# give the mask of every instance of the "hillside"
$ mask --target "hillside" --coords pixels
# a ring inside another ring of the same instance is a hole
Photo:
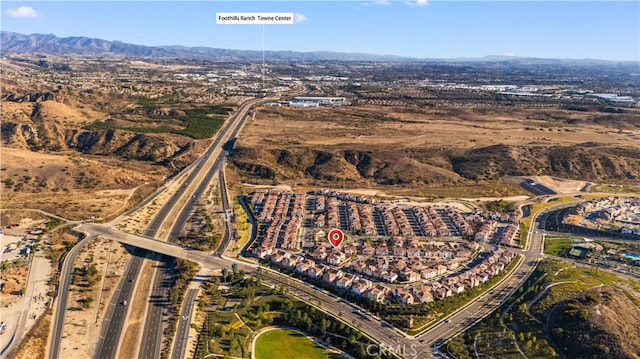
[[[451,340],[446,348],[452,357],[461,358],[533,358],[606,359],[611,358],[640,359],[640,288],[636,277],[622,275],[593,266],[579,265],[546,257],[542,260],[516,293],[499,306],[496,311]]]
[[[466,178],[473,179],[487,179],[510,175],[520,176],[527,175],[547,175],[568,178],[578,178],[584,180],[596,182],[605,181],[636,181],[640,176],[640,148],[623,148],[611,146],[603,143],[583,143],[567,146],[517,146],[497,145],[466,151],[462,155],[452,157],[451,161],[455,172]]]
[[[149,100],[155,92],[171,91],[176,88],[155,86],[152,81],[154,74],[164,81],[162,72],[157,72],[153,67],[145,72],[146,92],[134,95],[127,93],[112,77],[111,62],[106,62],[104,67],[89,60],[76,61],[71,58],[37,55],[32,62],[1,60],[3,84],[0,131],[2,151],[2,167],[0,171],[0,192],[3,209],[20,208],[37,208],[69,218],[106,217],[122,211],[148,195],[169,176],[193,161],[209,142],[208,138],[221,126],[232,107],[210,104],[194,104],[189,101],[181,102],[172,97],[160,100]],[[81,70],[72,73],[53,68],[68,64]],[[127,76],[126,71],[135,71],[122,63],[117,70]],[[93,78],[104,82],[103,87],[91,82]]]
[[[92,123],[92,119],[106,118],[107,114],[91,110],[74,108],[61,102],[57,102],[52,94],[39,96],[35,94],[25,95],[19,98],[29,98],[21,101],[12,100],[12,93],[5,96],[2,113],[5,119],[0,126],[4,144],[17,148],[28,149],[34,151],[62,151],[73,150],[88,154],[109,156],[116,155],[131,159],[160,161],[177,156],[191,146],[191,141],[188,137],[168,134],[142,133],[116,129],[93,130],[86,126]]]
[[[203,47],[165,46],[147,46],[80,36],[60,38],[52,34],[32,34],[28,35],[5,31],[1,32],[2,53],[32,53],[94,55],[120,55],[136,57],[195,59],[203,59],[219,61],[260,61],[263,55],[262,51],[250,50],[238,50]],[[400,61],[409,59],[396,56],[355,53],[345,53],[326,51],[306,52],[284,51],[266,51],[266,55],[270,61],[305,61],[328,60],[351,61]]]
[[[582,292],[576,297],[559,303],[550,320],[550,326],[552,339],[569,358],[596,358],[635,359],[640,358],[640,310],[621,290],[606,286]]]
[[[633,181],[640,178],[640,149],[622,149],[600,144],[579,145],[570,146],[531,147],[498,145],[470,150],[454,151],[450,154],[438,153],[438,149],[364,151],[356,148],[347,150],[281,149],[258,149],[246,146],[238,146],[234,150],[231,157],[234,164],[248,175],[258,179],[274,180],[278,182],[293,180],[308,180],[345,182],[356,184],[376,183],[380,185],[415,184],[468,184],[478,180],[496,180],[504,176],[547,175],[568,178],[578,178],[589,181]]]
[[[296,184],[330,184],[334,186],[400,186],[417,188],[421,186],[468,186],[484,181],[496,181],[505,176],[553,176],[595,182],[611,182],[632,183],[640,178],[640,126],[636,112],[608,115],[570,111],[517,109],[509,110],[493,110],[453,109],[446,111],[353,105],[347,108],[300,110],[285,108],[265,108],[258,111],[255,119],[249,122],[231,154],[232,163],[251,181]]]

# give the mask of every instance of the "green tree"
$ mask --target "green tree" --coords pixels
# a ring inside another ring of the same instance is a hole
[[[96,267],[93,263],[88,267],[86,272],[88,276],[92,277],[96,275],[98,272],[97,268]]]

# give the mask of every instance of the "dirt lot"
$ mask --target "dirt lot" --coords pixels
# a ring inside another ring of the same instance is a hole
[[[574,193],[579,191],[587,185],[587,181],[581,181],[562,179],[552,177],[548,176],[538,176],[533,178],[546,186],[550,188],[559,193]]]
[[[49,327],[50,329],[52,315],[49,309],[45,314],[37,319],[33,329],[20,345],[16,351],[13,359],[23,359],[44,358],[46,354],[48,346],[47,338],[49,333]]]
[[[540,178],[561,191],[570,191],[585,181],[601,183],[625,183],[637,177],[639,128],[625,121],[626,116],[636,119],[639,111],[628,110],[629,114],[610,115],[595,111],[572,111],[560,109],[453,109],[381,107],[367,105],[336,108],[295,109],[284,107],[259,108],[254,119],[248,121],[231,155],[231,163],[238,169],[243,182],[264,185],[289,185],[299,189],[318,187],[379,189],[386,194],[438,198],[508,197],[528,194],[519,185],[501,180],[508,176],[548,176]],[[548,175],[579,180],[574,182],[555,180]]]
[[[4,306],[12,305],[18,299],[19,295],[20,289],[24,287],[26,283],[26,277],[28,270],[27,262],[23,260],[16,264],[12,265],[11,267],[2,271],[2,275],[0,276],[2,287],[0,291],[0,303]]]
[[[139,165],[140,172],[128,168],[124,161],[111,163],[106,160],[98,161],[87,156],[82,157],[72,153],[66,154],[52,154],[40,153],[27,150],[2,147],[2,169],[0,177],[3,181],[1,195],[4,208],[30,208],[39,209],[72,219],[85,219],[91,216],[98,218],[107,217],[121,211],[137,199],[138,200],[151,190],[150,184],[164,176],[149,168],[145,169],[143,164]]]
[[[583,120],[590,114],[560,110],[529,110],[521,109],[510,112],[503,111],[441,110],[416,109],[408,113],[406,109],[368,106],[349,106],[340,108],[293,109],[282,107],[263,108],[258,111],[254,120],[249,120],[240,137],[241,142],[248,145],[261,146],[290,145],[353,148],[399,148],[440,146],[462,148],[480,147],[500,143],[510,145],[533,144],[549,145],[554,144],[573,144],[593,141],[628,146],[637,144],[640,131],[620,131],[612,129],[608,124],[589,123]],[[563,120],[571,119],[576,124],[569,124]],[[549,118],[559,118],[550,122]]]
[[[2,289],[0,289],[0,305],[4,306],[11,305],[17,301],[20,289],[25,286],[27,278],[28,266],[28,259],[21,254],[18,261],[12,261],[13,264],[6,269],[3,269],[0,275],[0,283],[2,283]],[[39,215],[30,211],[4,211],[2,215],[3,223],[19,223],[18,227],[5,232],[10,235],[0,237],[0,248],[4,250],[4,246],[12,242],[19,245],[21,238],[25,238],[29,239],[38,237],[27,233],[43,224],[46,220],[38,219]],[[32,217],[25,217],[28,215]]]

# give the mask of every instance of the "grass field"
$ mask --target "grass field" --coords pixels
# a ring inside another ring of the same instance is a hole
[[[618,193],[633,193],[640,194],[640,186],[624,185],[610,185],[607,184],[603,185],[599,185],[595,186],[590,190],[593,192],[597,192]]]
[[[550,255],[560,256],[566,248],[572,247],[572,239],[568,238],[552,238],[546,237],[544,244],[544,253]]]
[[[587,268],[571,266],[565,263],[554,260],[545,260],[539,266],[548,274],[540,284],[541,289],[550,283],[565,282],[567,283],[555,286],[549,289],[548,294],[543,297],[530,308],[532,313],[540,318],[545,318],[545,313],[558,302],[570,297],[576,293],[602,285],[615,286],[620,279],[614,274],[595,268]]]
[[[266,332],[260,335],[256,341],[255,356],[256,359],[273,359],[288,358],[311,359],[324,359],[328,357],[324,349],[316,345],[307,338],[297,332],[281,329],[274,329]]]

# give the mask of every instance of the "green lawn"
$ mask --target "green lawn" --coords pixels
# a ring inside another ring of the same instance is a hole
[[[316,359],[324,359],[328,357],[324,349],[316,345],[307,338],[297,332],[281,329],[276,329],[264,333],[259,336],[256,342],[255,354],[255,359],[278,359],[283,358]]]
[[[566,248],[572,248],[572,239],[568,238],[556,238],[546,237],[544,244],[544,253],[550,255],[560,256]]]

